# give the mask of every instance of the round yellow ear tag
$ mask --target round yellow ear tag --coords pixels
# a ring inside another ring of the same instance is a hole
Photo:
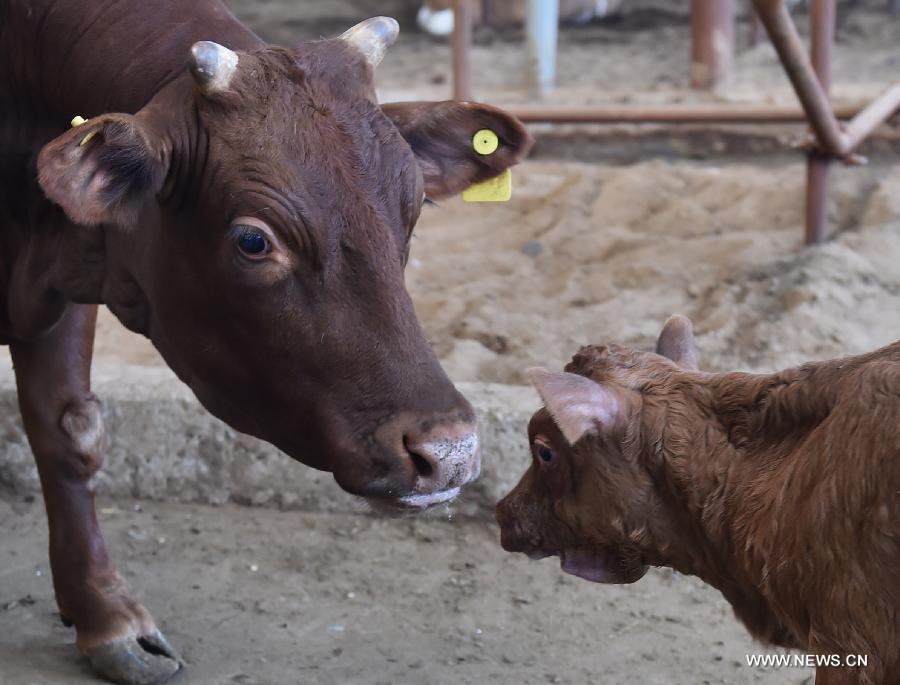
[[[476,132],[473,138],[473,146],[476,152],[482,155],[489,155],[495,152],[499,146],[499,139],[496,133],[488,129],[483,129]]]

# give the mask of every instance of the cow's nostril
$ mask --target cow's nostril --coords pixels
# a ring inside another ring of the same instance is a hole
[[[416,473],[423,478],[430,478],[434,473],[434,466],[427,458],[416,452],[414,448],[411,447],[407,438],[404,438],[404,446],[414,466]]]

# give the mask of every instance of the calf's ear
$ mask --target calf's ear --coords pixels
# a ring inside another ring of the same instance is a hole
[[[73,222],[88,225],[107,223],[128,227],[134,224],[141,208],[159,192],[164,181],[166,171],[163,160],[162,146],[154,143],[154,138],[137,117],[126,114],[104,114],[78,125],[50,142],[41,150],[37,162],[39,182],[48,198],[60,205]]]
[[[526,373],[543,401],[546,408],[570,445],[573,445],[586,434],[610,428],[616,423],[624,410],[621,399],[615,391],[605,387],[586,377],[566,372],[552,372],[542,368],[529,368]]]
[[[657,342],[656,353],[666,357],[674,362],[683,369],[695,371],[699,370],[694,340],[692,324],[688,317],[676,314],[669,318],[664,325]]]
[[[471,185],[496,177],[522,160],[530,149],[533,141],[530,135],[518,119],[498,108],[476,103],[446,101],[442,102],[423,102],[393,103],[382,105],[382,110],[393,122],[413,150],[424,176],[426,195],[433,199],[441,199],[460,193]],[[489,130],[497,136],[498,147],[481,148],[485,153],[477,152],[474,145],[475,134],[483,130]]]

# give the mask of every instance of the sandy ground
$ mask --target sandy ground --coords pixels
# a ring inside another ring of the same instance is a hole
[[[458,685],[528,685],[546,683],[641,685],[761,684],[798,685],[811,681],[809,670],[758,670],[746,666],[745,655],[762,651],[736,623],[723,599],[694,579],[655,571],[633,586],[599,586],[564,576],[553,561],[533,562],[500,551],[495,525],[440,518],[396,520],[287,513],[232,507],[214,509],[144,503],[103,502],[102,520],[121,569],[189,663],[189,670],[174,682],[195,685]],[[40,502],[0,501],[0,681],[5,685],[87,685],[94,682],[72,644],[73,634],[57,621],[45,556],[45,524]]]
[[[597,587],[562,575],[552,561],[533,563],[501,552],[493,524],[437,517],[415,521],[144,504],[105,501],[102,515],[108,539],[124,573],[191,664],[183,684],[379,683],[809,683],[807,670],[755,671],[744,665],[744,653],[758,651],[719,597],[693,580],[658,571],[630,587]],[[455,199],[425,210],[416,234],[407,280],[424,326],[453,379],[520,383],[522,369],[533,364],[560,366],[581,343],[615,340],[649,348],[663,319],[678,310],[695,319],[702,364],[709,369],[771,370],[807,360],[869,350],[900,337],[900,171],[884,164],[865,169],[836,169],[830,214],[835,239],[823,247],[801,248],[803,165],[780,158],[751,165],[659,160],[624,166],[534,160],[516,170],[514,202],[504,205],[467,205]],[[633,13],[620,22],[563,31],[558,102],[709,100],[716,99],[790,101],[791,96],[769,45],[741,51],[734,82],[717,94],[686,92],[688,26],[679,1],[665,11]],[[74,685],[93,682],[75,653],[72,634],[56,621],[46,561],[46,534],[41,505],[0,493],[0,684]],[[879,12],[841,12],[835,91],[840,100],[875,94],[900,71],[900,23]],[[377,75],[386,99],[447,97],[450,49],[406,29]],[[283,42],[334,32],[371,12],[364,1],[299,4],[270,0],[234,5],[264,36]],[[523,57],[520,35],[480,32],[474,56],[478,92],[497,102],[520,101]],[[156,353],[105,315],[100,326],[98,357],[138,364],[160,364]]]
[[[702,365],[709,370],[771,370],[808,360],[864,351],[900,338],[900,173],[891,169],[839,170],[835,180],[830,214],[835,240],[821,247],[801,247],[804,172],[800,165],[761,167],[647,163],[621,168],[545,163],[530,165],[519,173],[520,195],[507,206],[489,208],[461,203],[429,212],[418,229],[409,279],[421,316],[454,379],[522,383],[522,370],[532,364],[560,365],[582,344],[614,340],[651,350],[662,322],[675,311],[694,319]]]

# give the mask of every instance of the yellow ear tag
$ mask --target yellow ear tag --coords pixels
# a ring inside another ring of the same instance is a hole
[[[496,177],[473,185],[462,192],[462,199],[467,202],[505,202],[511,200],[512,190],[512,171],[508,169]],[[499,139],[496,133],[488,129],[482,129],[475,133],[472,142],[473,148],[478,154],[486,156],[493,154],[499,147]]]
[[[77,114],[71,121],[71,127],[77,127],[85,123],[86,119]],[[78,146],[83,146],[93,138],[96,135],[97,131],[96,129],[87,134],[81,141]]]
[[[506,169],[501,175],[480,183],[475,184],[463,191],[462,196],[463,200],[467,202],[505,202],[511,200],[512,190],[512,174],[510,169]]]
[[[473,147],[478,154],[486,156],[493,154],[499,148],[499,139],[495,132],[488,129],[482,129],[475,133],[472,141]]]

